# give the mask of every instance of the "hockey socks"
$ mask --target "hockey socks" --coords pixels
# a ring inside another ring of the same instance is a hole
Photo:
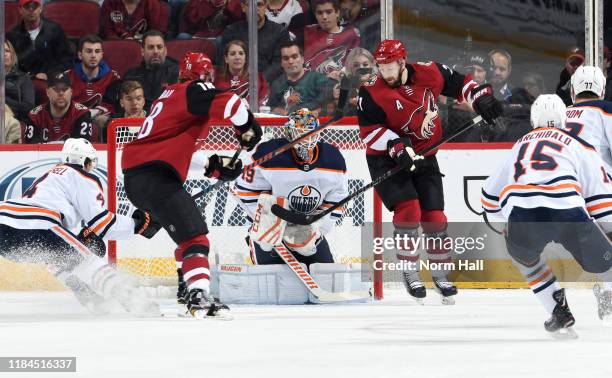
[[[525,266],[518,262],[513,260],[516,266],[525,277],[531,289],[541,303],[549,314],[552,314],[557,302],[553,297],[553,293],[558,292],[561,288],[554,274],[549,266],[540,259],[534,266],[530,267]]]

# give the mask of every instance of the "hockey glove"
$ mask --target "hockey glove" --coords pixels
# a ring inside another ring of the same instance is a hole
[[[143,236],[148,239],[151,239],[159,230],[162,226],[152,214],[146,211],[138,209],[131,215],[135,222],[135,229],[134,233],[139,234]]]
[[[240,143],[240,146],[250,151],[259,143],[262,137],[263,133],[261,128],[257,121],[249,110],[248,122],[244,125],[240,126],[235,126],[236,130],[236,133]]]
[[[223,156],[223,158],[215,154],[209,157],[208,165],[205,172],[205,176],[211,178],[216,178],[221,181],[232,181],[236,179],[242,172],[243,165],[241,160],[236,161],[233,166],[228,165],[233,158]]]
[[[503,108],[500,102],[494,97],[492,88],[490,84],[485,84],[472,89],[471,93],[473,100],[472,104],[476,113],[482,116],[487,123],[493,125],[495,120],[503,114]]]
[[[387,146],[390,157],[399,165],[406,169],[413,171],[416,169],[415,160],[423,159],[423,156],[416,154],[413,149],[410,140],[407,138],[397,138],[388,142]]]
[[[88,227],[84,227],[76,238],[92,252],[100,257],[104,257],[106,254],[106,246],[104,240],[96,234],[93,230]]]

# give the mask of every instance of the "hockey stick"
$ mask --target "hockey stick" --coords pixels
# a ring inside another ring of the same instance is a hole
[[[275,204],[271,209],[273,214],[286,221],[293,224],[304,225],[309,225],[319,220],[350,201],[357,196],[372,188],[401,171],[404,168],[398,165],[388,171],[384,174],[343,199],[331,207],[317,214],[307,215],[289,210]],[[425,150],[418,154],[424,155],[436,149],[443,144],[451,140],[475,126],[483,121],[482,117],[479,115],[464,125],[455,133],[437,142]]]
[[[340,302],[362,300],[372,297],[368,291],[360,291],[339,293],[335,293],[324,290],[317,284],[309,273],[305,270],[303,268],[293,254],[283,245],[281,244],[273,246],[277,253],[296,275],[314,297],[323,302]]]

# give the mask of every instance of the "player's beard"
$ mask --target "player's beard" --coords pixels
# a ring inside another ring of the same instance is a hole
[[[387,80],[387,84],[392,88],[399,88],[404,82],[403,77],[406,70],[406,67],[402,67],[399,72],[398,76],[396,80],[390,83]],[[407,76],[406,79],[407,81]]]

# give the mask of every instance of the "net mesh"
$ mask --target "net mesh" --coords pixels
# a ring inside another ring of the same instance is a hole
[[[249,250],[245,240],[250,224],[243,209],[228,189],[228,183],[212,190],[215,181],[205,178],[201,170],[190,169],[184,188],[192,195],[205,191],[204,195],[197,198],[196,203],[208,225],[211,251],[215,263],[250,263]],[[173,254],[175,245],[163,230],[150,240],[139,237],[111,244],[109,257],[116,262],[119,269],[138,277],[143,284],[176,284],[176,271]],[[372,221],[374,204],[372,190],[357,197],[346,205],[343,216],[336,223],[336,227],[326,236],[337,263],[361,262],[360,251],[361,229],[364,224]],[[355,124],[334,126],[321,132],[321,141],[332,144],[341,150],[347,164],[349,192],[353,192],[369,182],[369,175],[365,159],[364,146],[359,137],[359,128]],[[115,138],[109,149],[109,176],[116,177],[116,183],[109,179],[109,196],[116,199],[116,213],[123,215],[132,214],[134,207],[127,198],[124,188],[120,165],[122,148],[137,137],[139,126],[132,120],[117,120],[111,127],[110,138]],[[206,138],[198,141],[194,159],[203,159],[208,155],[215,154],[231,156],[239,147],[231,125],[212,125]],[[285,121],[281,119],[261,119],[264,131],[264,140],[283,137],[282,125]],[[247,162],[249,154],[243,153],[240,158]]]

